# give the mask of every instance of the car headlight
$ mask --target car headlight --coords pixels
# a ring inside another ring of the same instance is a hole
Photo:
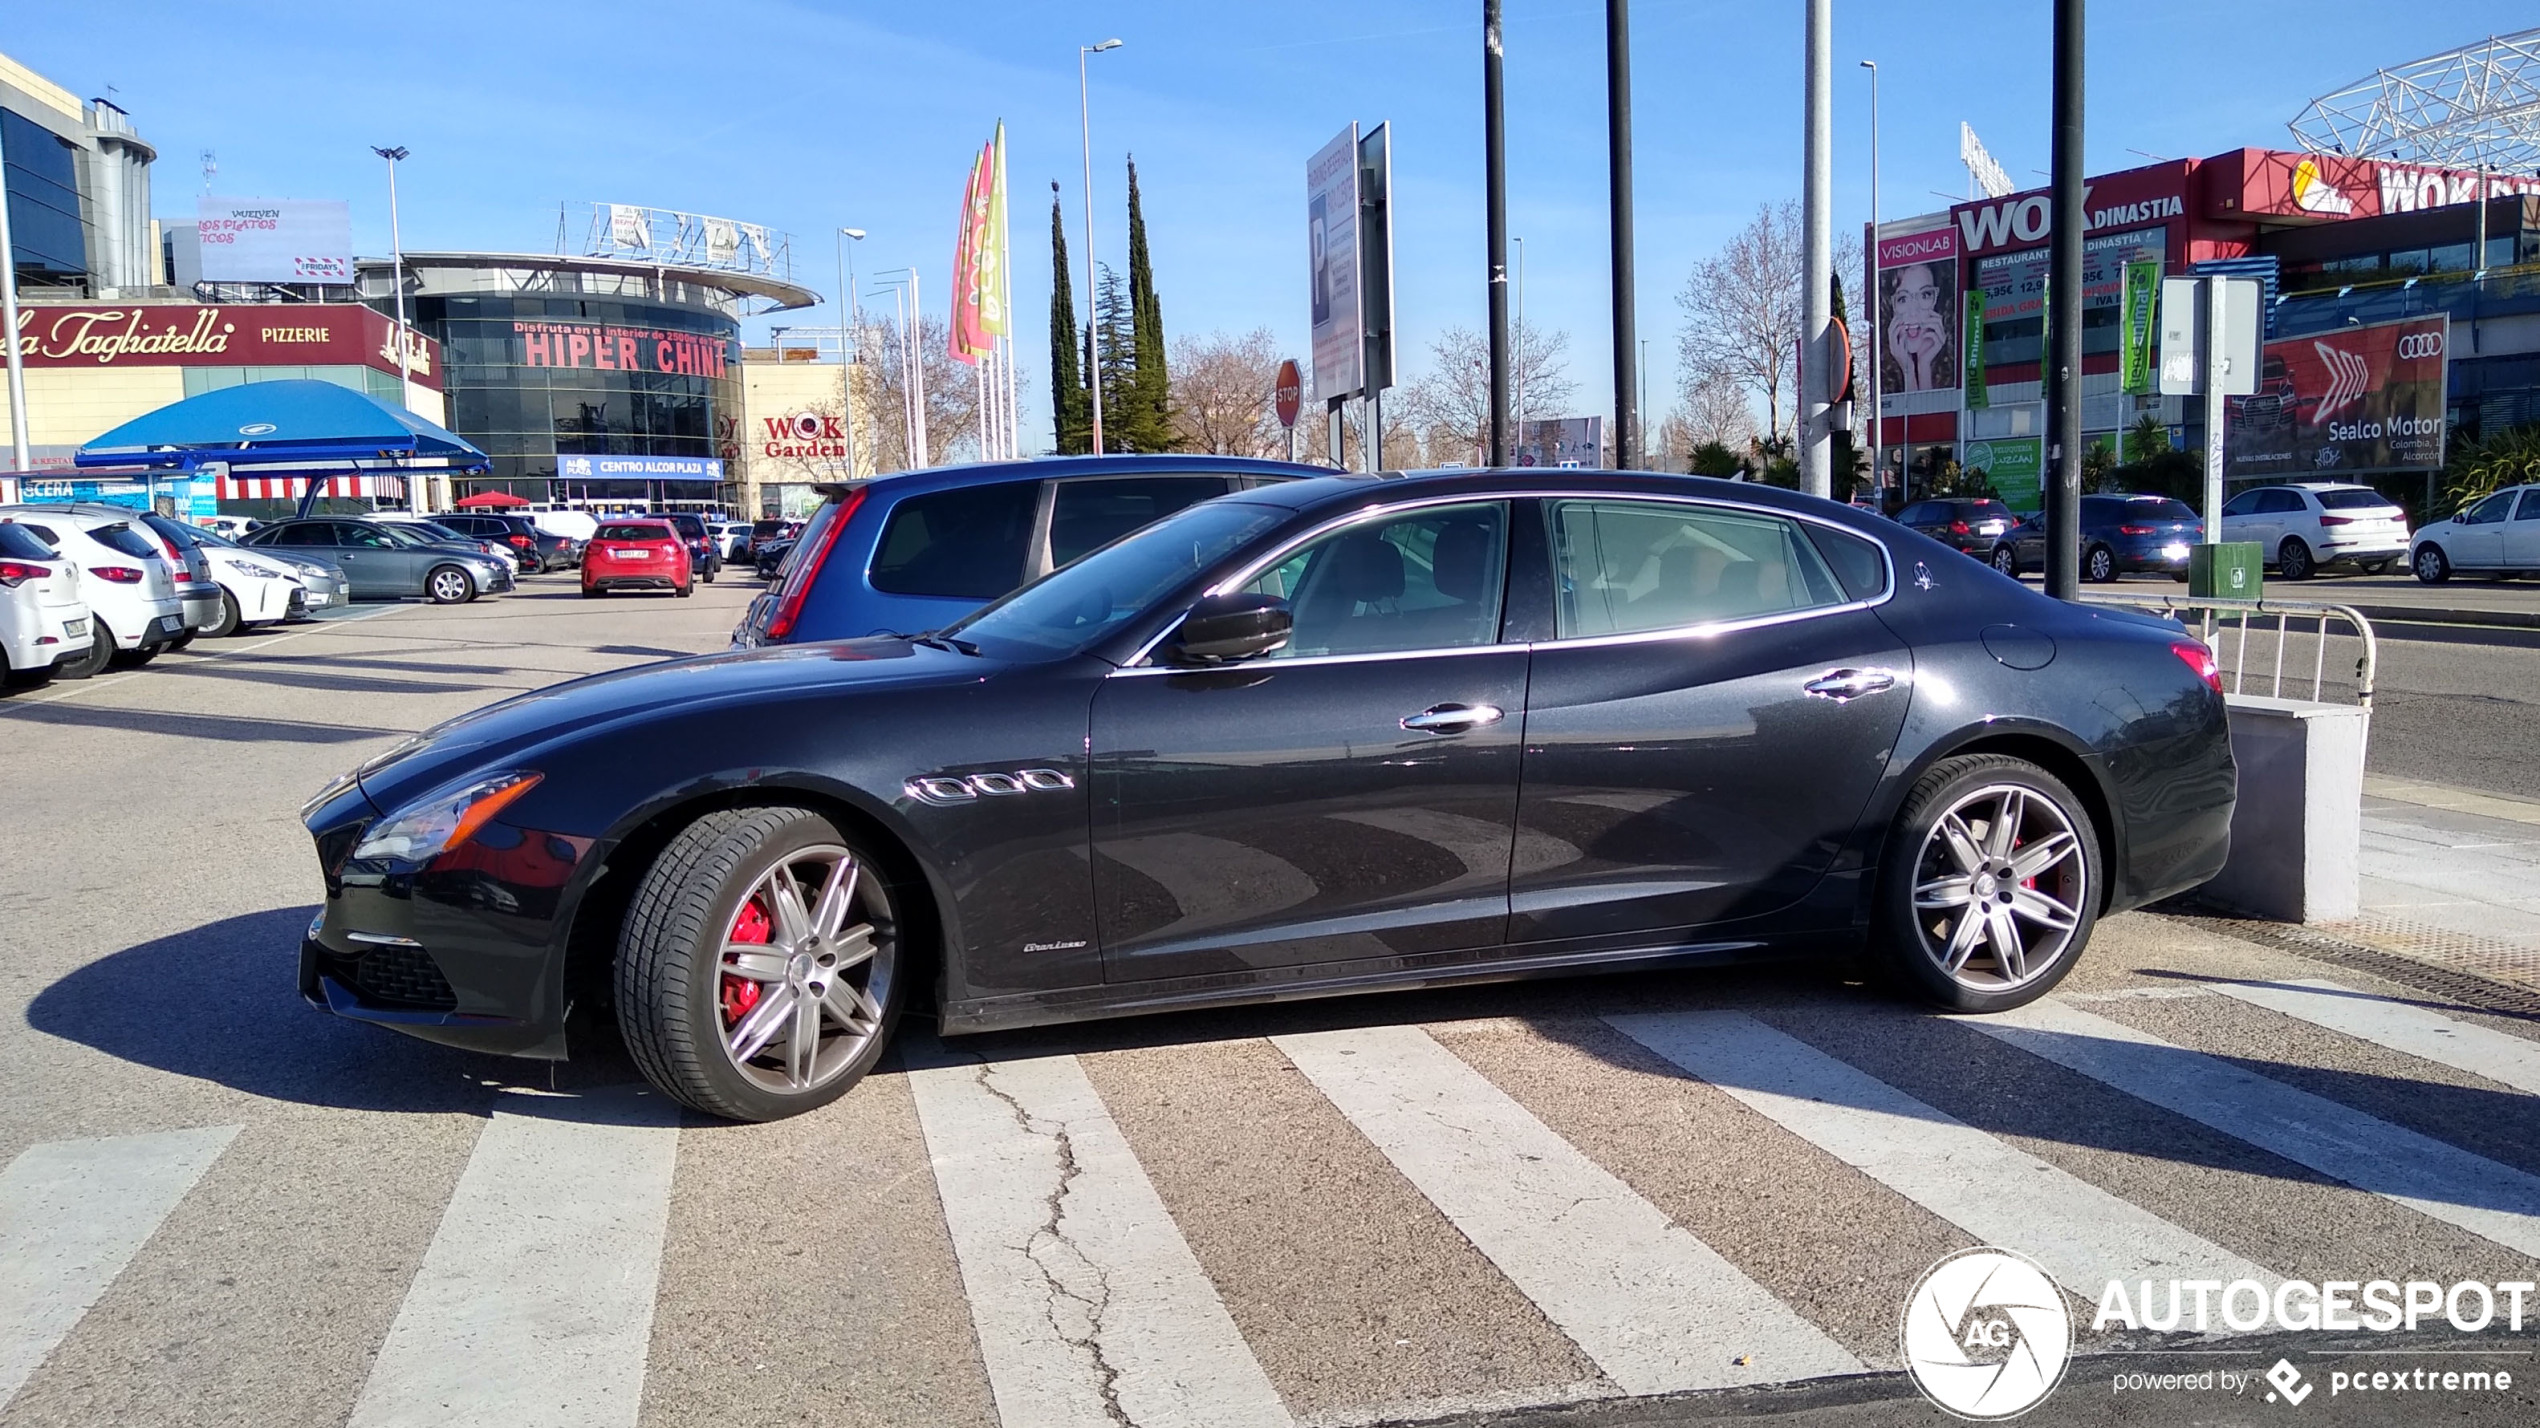
[[[287,572],[254,562],[241,561],[236,563],[235,568],[257,578],[272,579],[285,578]]]
[[[483,777],[459,786],[436,790],[409,804],[370,829],[352,852],[355,859],[393,859],[420,864],[465,843],[503,808],[538,784],[542,776],[535,772],[511,771]]]

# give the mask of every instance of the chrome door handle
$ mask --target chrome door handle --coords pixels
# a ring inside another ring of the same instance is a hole
[[[1892,672],[1882,669],[1841,668],[1832,671],[1802,686],[1807,694],[1840,703],[1893,687],[1897,679]]]
[[[1402,718],[1399,722],[1403,729],[1441,735],[1456,733],[1497,723],[1504,718],[1504,711],[1495,706],[1481,705],[1439,704],[1419,713]]]

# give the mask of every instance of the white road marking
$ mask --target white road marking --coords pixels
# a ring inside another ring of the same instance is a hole
[[[236,1135],[240,1127],[230,1126],[38,1144],[22,1152],[0,1175],[0,1406],[4,1406],[108,1287]]]
[[[1147,1428],[1288,1428],[1291,1417],[1079,1063],[1071,1056],[986,1063],[941,1058],[910,1073],[916,1104],[998,1414],[1007,1428],[1112,1428],[1124,1418]]]
[[[2540,1094],[2540,1043],[2319,979],[2273,982],[2212,982],[2213,990],[2348,1036],[2535,1094]]]
[[[1865,1365],[1808,1320],[1772,1295],[1415,1026],[1276,1036],[1272,1041],[1422,1193],[1625,1392],[1633,1395],[1786,1381],[1862,1371]]]
[[[2070,1291],[2094,1303],[2112,1277],[2249,1279],[2272,1285],[2278,1276],[2144,1209],[1916,1099],[1860,1070],[1741,1012],[1702,1011],[1607,1017],[1608,1022],[1662,1057],[1985,1243],[2026,1253]]]
[[[630,1428],[637,1420],[678,1145],[678,1110],[665,1097],[631,1088],[615,1088],[583,1097],[536,1097],[535,1114],[497,1108],[479,1138],[350,1419],[351,1428],[539,1425],[543,1428]]]
[[[2540,1257],[2540,1179],[2389,1122],[2051,999],[2014,1010],[1957,1019],[1974,1029],[2364,1191],[2387,1198],[2530,1256]]]

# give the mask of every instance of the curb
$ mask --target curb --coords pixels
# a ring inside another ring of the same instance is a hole
[[[2402,605],[2382,605],[2342,601],[2376,623],[2468,625],[2495,628],[2540,629],[2540,611],[2511,611]]]

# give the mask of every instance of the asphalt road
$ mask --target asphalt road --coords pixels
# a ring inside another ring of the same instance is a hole
[[[748,591],[587,603],[561,576],[458,610],[407,606],[166,656],[148,670],[0,701],[0,1387],[0,1425],[978,1424],[1030,1428],[1425,1421],[1613,1425],[1779,1418],[1826,1425],[1949,1423],[1902,1376],[1898,1326],[1914,1284],[1943,1255],[1984,1243],[2024,1252],[2057,1282],[2081,1352],[2028,1423],[2517,1423],[2540,1413],[2532,1301],[2522,1331],[2187,1335],[2092,1325],[2107,1280],[2523,1282],[2540,1274],[2540,1008],[2431,995],[2181,920],[2135,913],[2108,921],[2076,976],[2031,1013],[1966,1022],[1924,1016],[1824,965],[1629,976],[1167,1017],[944,1043],[913,1025],[887,1068],[826,1112],[761,1128],[679,1118],[610,1055],[558,1068],[462,1056],[311,1012],[292,991],[292,955],[319,886],[294,807],[332,773],[441,718],[563,677],[718,646]],[[2334,1374],[2506,1371],[2511,1389],[2354,1390]],[[2298,1413],[2259,1379],[2280,1361],[2301,1377]]]

